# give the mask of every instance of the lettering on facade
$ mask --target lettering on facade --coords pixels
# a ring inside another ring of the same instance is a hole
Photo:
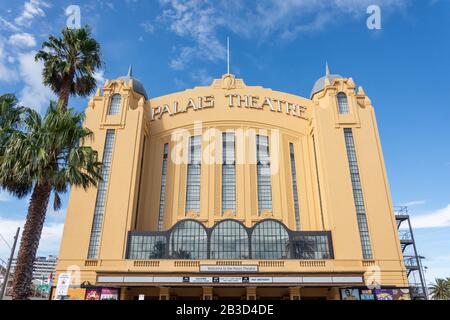
[[[306,106],[301,105],[277,98],[267,97],[262,98],[258,96],[233,94],[225,94],[226,103],[226,107],[230,109],[235,108],[240,108],[260,110],[269,110],[272,112],[282,113],[307,120],[306,113]],[[151,121],[162,119],[163,116],[174,116],[181,113],[186,113],[192,111],[201,111],[199,110],[214,108],[216,104],[215,97],[211,95],[194,98],[190,98],[183,103],[174,100],[172,104],[165,104],[154,107],[151,107]]]
[[[258,96],[253,96],[233,94],[229,94],[225,95],[228,101],[228,108],[241,108],[258,109],[262,110],[264,109],[268,109],[272,112],[284,113],[290,115],[301,118],[306,119],[306,107],[280,99],[268,97],[261,98]]]

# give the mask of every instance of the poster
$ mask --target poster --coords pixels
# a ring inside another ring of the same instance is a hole
[[[101,292],[100,300],[119,300],[119,290],[115,288],[103,288],[102,287]]]
[[[360,298],[359,289],[349,288],[344,288],[346,289],[341,289],[341,299],[344,300],[360,300]]]
[[[372,290],[370,289],[361,289],[360,292],[360,300],[375,300],[375,296]]]
[[[86,289],[85,301],[86,300],[100,300],[101,294],[101,289],[99,288],[96,288],[92,289]]]
[[[408,288],[403,288],[401,289],[393,289],[393,294],[394,300],[411,300],[410,292]]]
[[[119,289],[113,288],[91,288],[86,290],[85,300],[119,300]]]
[[[377,300],[411,300],[409,289],[405,288],[401,289],[376,289],[375,292]]]
[[[61,273],[58,278],[58,280],[56,288],[56,297],[57,299],[61,299],[62,297],[66,297],[68,294],[71,278],[71,274],[69,273]]]

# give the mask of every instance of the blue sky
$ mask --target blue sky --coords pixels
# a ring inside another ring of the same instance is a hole
[[[49,34],[57,34],[66,24],[65,8],[73,4],[81,7],[81,23],[90,25],[102,48],[105,66],[96,74],[99,82],[126,74],[129,65],[133,64],[135,76],[143,81],[149,95],[153,97],[208,83],[226,72],[226,37],[230,36],[232,47],[231,71],[250,85],[259,85],[308,97],[315,80],[324,74],[325,61],[329,62],[332,72],[352,77],[371,98],[375,107],[393,199],[396,205],[409,204],[419,250],[426,258],[427,278],[450,276],[450,95],[449,84],[450,29],[447,24],[450,17],[450,2],[445,0],[426,0],[420,1],[398,0],[371,1],[361,0],[214,1],[200,0],[183,1],[169,0],[151,1],[135,0],[99,1],[8,0],[0,2],[0,92],[14,92],[26,105],[43,111],[52,95],[49,90],[41,85],[41,65],[33,60],[34,52]],[[0,232],[11,244],[15,226],[21,225],[26,214],[28,200],[16,200],[0,191]],[[64,210],[55,213],[50,208],[40,250],[42,254],[56,253],[64,219]],[[377,3],[381,9],[382,30],[368,30],[366,7]],[[71,99],[71,105],[81,111],[87,105],[87,99]],[[0,238],[0,257],[6,259],[8,246]]]

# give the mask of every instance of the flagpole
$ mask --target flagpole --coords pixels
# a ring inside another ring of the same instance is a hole
[[[230,74],[230,48],[229,37],[227,37],[227,74]]]

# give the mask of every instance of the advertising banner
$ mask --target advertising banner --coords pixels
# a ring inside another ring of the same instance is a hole
[[[68,295],[69,287],[70,287],[71,275],[70,273],[61,273],[58,278],[58,280],[56,288],[56,295],[57,299],[62,299],[62,297],[64,297]]]
[[[115,288],[88,288],[90,289],[86,289],[85,301],[86,300],[119,300],[119,289]]]
[[[100,300],[101,294],[101,289],[99,288],[89,288],[91,289],[86,289],[85,301],[86,300]]]
[[[403,288],[401,289],[375,289],[375,293],[377,301],[378,300],[411,300],[411,298],[410,293],[408,288]]]
[[[375,300],[375,296],[372,290],[370,289],[361,289],[360,292],[360,300]]]
[[[100,300],[119,300],[119,290],[116,288],[102,288],[101,293]]]
[[[360,300],[360,298],[359,289],[355,288],[343,288],[345,289],[341,289],[341,299],[344,300]]]

